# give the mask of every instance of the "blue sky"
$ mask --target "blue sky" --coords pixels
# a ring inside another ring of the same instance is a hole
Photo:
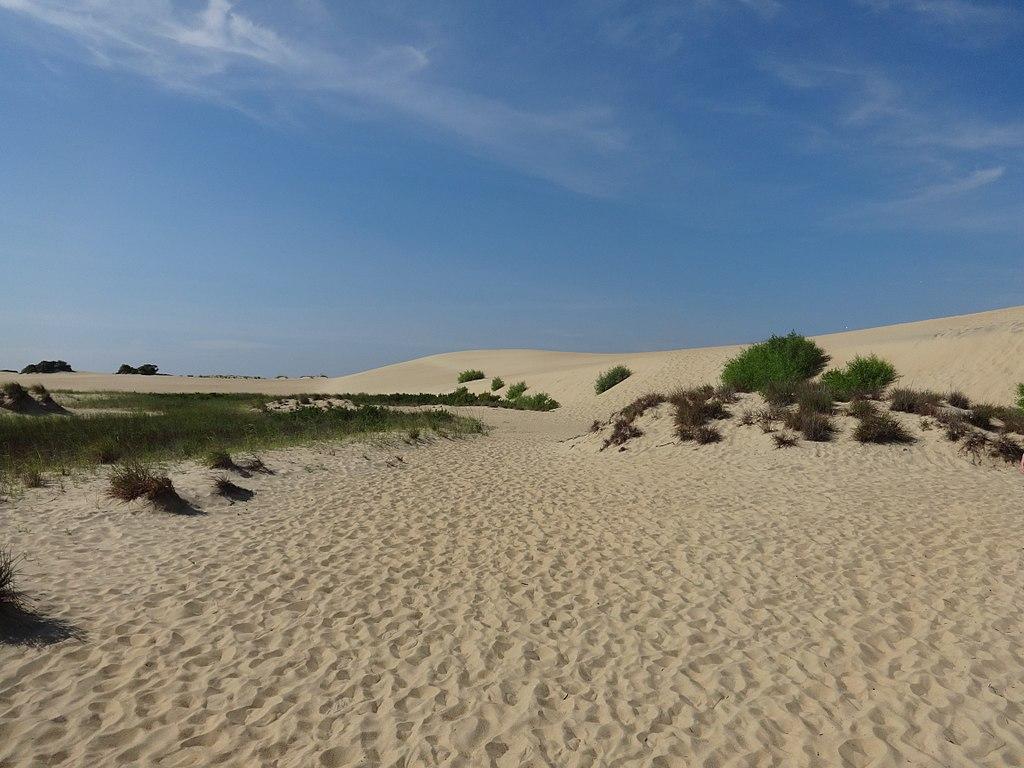
[[[89,371],[148,361],[181,373],[338,374],[446,350],[497,347],[622,351],[739,342],[794,328],[814,334],[1024,303],[1024,4],[959,0],[737,0],[506,2],[329,2],[325,0],[0,0],[0,368],[56,357]]]

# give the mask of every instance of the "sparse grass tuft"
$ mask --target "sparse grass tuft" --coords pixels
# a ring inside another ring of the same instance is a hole
[[[832,391],[826,385],[805,382],[797,385],[794,391],[795,399],[801,413],[814,413],[826,415],[834,414],[834,400]]]
[[[878,415],[879,411],[876,404],[869,400],[857,398],[850,401],[846,409],[847,414],[858,419],[863,419],[873,417]]]
[[[867,357],[857,356],[847,364],[845,368],[828,370],[822,377],[822,383],[830,389],[838,399],[845,401],[858,397],[879,398],[883,389],[898,378],[895,367],[891,363],[876,356],[872,355]]]
[[[774,433],[772,436],[776,449],[783,448],[788,448],[796,446],[798,441],[795,436],[785,433]]]
[[[218,495],[231,500],[248,500],[254,495],[252,491],[236,484],[226,476],[221,475],[214,479],[214,492]]]
[[[21,477],[22,482],[26,488],[39,488],[44,486],[45,482],[42,474],[37,467],[30,467],[23,470]]]
[[[887,413],[880,413],[862,418],[854,431],[854,438],[861,443],[889,444],[894,443],[909,443],[914,442],[914,438],[895,417]]]
[[[620,411],[620,416],[627,421],[632,422],[637,418],[641,416],[649,409],[666,402],[666,397],[659,393],[649,393],[639,397]]]
[[[765,434],[772,433],[775,428],[774,423],[780,420],[775,410],[771,408],[761,408],[756,412],[754,417],[757,424]]]
[[[979,463],[985,450],[989,446],[989,441],[986,435],[979,431],[973,430],[968,433],[960,448],[959,453],[970,458],[973,463]]]
[[[669,395],[668,400],[675,408],[675,421],[676,433],[680,440],[686,441],[696,439],[698,430],[710,420],[727,418],[729,414],[721,402],[714,398],[714,389],[706,384],[702,387],[691,389],[681,389]]]
[[[770,381],[763,386],[758,392],[769,405],[778,407],[789,405],[795,402],[796,397],[795,390],[795,383],[787,381]]]
[[[905,389],[901,388],[893,390],[890,396],[890,410],[915,414],[925,416],[934,416],[939,409],[943,398],[942,394],[934,391]]]
[[[609,437],[605,439],[602,450],[612,445],[621,446],[630,440],[642,436],[644,433],[636,425],[622,418],[618,418],[614,423],[612,432]]]
[[[755,413],[751,408],[746,408],[741,413],[739,420],[739,424],[745,426],[752,426],[755,422]]]
[[[995,458],[1001,458],[1006,462],[1012,464],[1020,464],[1021,460],[1024,455],[1024,449],[1019,442],[1005,434],[997,437],[989,443],[989,447],[990,455]]]
[[[214,450],[207,453],[203,459],[203,463],[206,467],[211,469],[230,470],[235,469],[236,465],[229,453],[223,450]]]
[[[9,549],[0,547],[0,621],[4,618],[5,614],[9,615],[24,609],[25,605],[21,594],[16,587],[17,568],[18,560]]]
[[[632,372],[629,368],[623,365],[617,365],[599,375],[595,383],[595,390],[596,394],[601,394],[631,376]]]
[[[111,474],[108,496],[126,502],[142,498],[162,507],[184,506],[184,502],[175,490],[169,477],[153,475],[148,469],[138,462],[130,462],[119,466]]]
[[[481,380],[485,378],[484,372],[476,369],[470,369],[460,372],[458,375],[458,383],[465,383],[478,380]]]
[[[494,377],[491,382],[490,388],[492,392],[497,391],[504,387],[505,383],[502,378],[498,377]]]
[[[806,440],[817,442],[827,442],[831,440],[835,429],[834,421],[825,414],[816,412],[807,412],[800,410],[800,431]]]
[[[1002,409],[995,405],[984,403],[975,403],[966,417],[967,421],[975,427],[988,431],[994,431],[995,427],[992,422],[992,418],[999,418]]]
[[[718,428],[708,425],[704,425],[697,428],[693,434],[693,438],[696,443],[702,445],[713,443],[721,441],[722,437],[721,433]]]
[[[971,406],[971,402],[968,396],[962,392],[957,390],[954,390],[949,393],[946,398],[949,405],[961,409],[969,409]]]
[[[738,392],[762,391],[769,383],[794,383],[808,379],[822,372],[830,357],[813,341],[792,331],[787,336],[773,336],[768,340],[751,346],[727,362],[722,373],[722,383],[735,387]]]

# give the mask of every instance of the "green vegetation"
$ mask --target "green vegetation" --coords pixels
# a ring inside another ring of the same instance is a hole
[[[7,548],[0,548],[0,622],[11,615],[24,607],[22,595],[16,588],[17,560],[13,554]]]
[[[116,372],[116,374],[124,375],[126,374],[149,375],[156,375],[159,367],[148,362],[137,367],[130,366],[129,364],[122,364]]]
[[[463,371],[458,374],[458,383],[465,383],[484,379],[485,375],[482,371],[474,369]]]
[[[596,394],[600,394],[620,383],[632,375],[632,371],[627,367],[623,365],[617,365],[599,375],[595,383],[595,390]]]
[[[97,411],[87,416],[0,416],[0,476],[18,477],[26,467],[60,470],[93,465],[116,454],[118,458],[139,462],[200,457],[211,451],[245,450],[288,445],[314,440],[329,440],[390,431],[407,431],[414,428],[451,433],[479,433],[482,429],[480,422],[444,411],[405,412],[366,405],[355,408],[304,408],[289,412],[258,410],[274,397],[249,394],[211,394],[69,393],[60,395],[76,408]],[[111,408],[128,413],[110,413]]]
[[[1016,405],[1018,409],[1024,410],[1024,383],[1019,383],[1017,389],[1017,398]]]
[[[839,400],[849,401],[857,397],[868,397],[877,399],[884,388],[896,380],[897,374],[895,367],[889,362],[873,355],[867,357],[857,356],[847,364],[845,368],[828,370],[822,377],[822,383],[828,387]]]
[[[499,377],[494,377],[491,382],[491,388],[490,386],[492,392],[499,390],[505,386],[505,383],[503,379]]]
[[[727,362],[722,373],[722,382],[741,392],[759,391],[772,383],[795,383],[806,380],[820,373],[828,362],[829,356],[813,341],[794,332],[784,336],[773,336],[768,340],[749,347]]]
[[[506,392],[506,400],[513,401],[521,397],[528,388],[525,382],[520,381],[509,386]]]
[[[73,372],[73,370],[67,362],[62,360],[50,361],[45,360],[35,364],[31,364],[24,367],[21,371],[22,374],[54,373],[59,372]]]
[[[356,394],[341,394],[334,397],[351,401],[354,405],[413,406],[436,405],[441,406],[481,406],[522,410],[535,410],[548,411],[559,407],[559,403],[544,393],[524,397],[523,394],[527,388],[524,382],[509,386],[505,399],[490,392],[476,394],[469,392],[466,387],[460,387],[449,394],[409,393],[373,394],[360,393]]]

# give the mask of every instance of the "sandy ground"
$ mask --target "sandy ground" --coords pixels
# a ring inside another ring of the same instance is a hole
[[[1006,466],[972,464],[936,435],[921,433],[912,447],[862,446],[846,438],[779,451],[757,429],[728,426],[721,444],[660,445],[657,410],[644,417],[648,435],[626,452],[601,451],[584,426],[645,391],[710,380],[730,350],[711,349],[613,357],[525,352],[459,353],[324,382],[321,391],[450,389],[451,372],[471,366],[548,391],[566,404],[552,414],[466,409],[493,424],[490,434],[472,439],[309,447],[264,455],[275,474],[235,479],[256,496],[232,504],[210,493],[210,472],[185,463],[169,468],[176,485],[203,515],[180,517],[103,499],[104,476],[57,480],[0,505],[1,539],[26,556],[20,583],[54,624],[52,643],[0,646],[0,767],[19,766],[658,766],[1024,766],[1024,516],[1021,511],[1024,476]],[[1007,402],[1023,371],[1024,308],[822,338],[837,360],[863,350],[884,353],[914,382]],[[621,360],[637,370],[634,377],[598,398],[591,392],[595,372]]]

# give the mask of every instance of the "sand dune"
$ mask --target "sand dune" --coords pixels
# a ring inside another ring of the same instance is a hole
[[[757,430],[729,425],[715,446],[660,445],[667,412],[645,415],[648,434],[625,452],[597,452],[592,437],[574,438],[587,419],[602,418],[640,392],[712,380],[734,347],[610,356],[522,351],[460,352],[318,383],[322,391],[446,391],[458,370],[473,366],[550,393],[566,405],[551,414],[471,409],[495,427],[484,437],[411,446],[398,442],[295,449],[265,455],[275,473],[236,481],[256,492],[252,501],[232,504],[209,493],[210,473],[186,462],[169,468],[179,490],[206,515],[181,518],[104,499],[104,476],[65,478],[0,503],[0,539],[27,555],[21,581],[43,614],[65,621],[81,635],[38,646],[0,645],[0,766],[569,766],[998,767],[1024,765],[1024,589],[1022,475],[1007,466],[970,463],[936,435],[920,431],[912,447],[863,446],[846,439],[777,451]],[[1016,309],[820,337],[837,361],[872,350],[893,359],[909,382],[1007,402],[1023,372],[1024,309]],[[591,389],[597,372],[620,361],[636,370],[634,377],[599,397]],[[194,387],[248,385],[185,378]],[[262,382],[283,388],[316,382]],[[162,376],[153,386],[180,386]]]

